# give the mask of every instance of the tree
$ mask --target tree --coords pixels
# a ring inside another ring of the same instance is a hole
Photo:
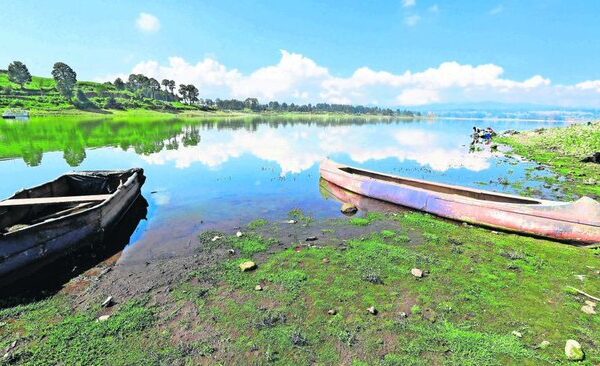
[[[52,72],[53,77],[56,82],[56,86],[59,92],[64,96],[70,101],[72,100],[74,88],[77,81],[76,74],[71,67],[66,64],[61,62],[54,63],[54,66]]]
[[[127,87],[132,91],[140,90],[141,89],[148,86],[149,82],[149,78],[142,74],[130,74],[128,78]]]
[[[156,79],[152,78],[151,77],[148,81],[148,86],[150,89],[152,98],[155,98],[156,94],[156,92],[160,91],[160,84]]]
[[[170,80],[169,83],[168,87],[170,92],[173,96],[174,93],[174,90],[176,86],[176,84],[174,80]]]
[[[10,81],[16,83],[20,85],[21,89],[23,88],[23,84],[31,82],[32,78],[25,64],[19,61],[15,61],[8,65],[8,77]]]
[[[120,77],[116,79],[115,78],[114,85],[117,90],[124,90],[125,88],[125,84],[121,78]]]
[[[190,84],[188,85],[187,86],[187,93],[188,99],[190,103],[198,102],[199,91],[194,85]]]
[[[181,84],[179,85],[179,89],[178,91],[184,103],[185,103],[188,98],[188,94],[187,85],[183,84]]]
[[[256,98],[247,98],[244,102],[244,107],[249,109],[253,111],[257,111],[259,104],[258,99]]]
[[[166,79],[163,79],[161,82],[161,83],[165,88],[165,92],[167,91],[170,85],[170,80]]]

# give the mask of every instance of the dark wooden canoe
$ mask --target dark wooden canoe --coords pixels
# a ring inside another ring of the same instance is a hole
[[[320,168],[321,176],[326,180],[351,192],[451,219],[494,228],[563,241],[592,244],[600,242],[600,203],[588,197],[584,197],[574,202],[562,202],[542,200],[431,182],[379,173],[339,164],[330,160],[324,160]]]
[[[11,276],[30,265],[47,259],[59,257],[69,253],[91,237],[101,239],[104,231],[116,224],[138,197],[145,178],[142,168],[135,168],[123,171],[97,171],[68,173],[52,181],[33,188],[22,190],[6,200],[0,202],[0,277]]]

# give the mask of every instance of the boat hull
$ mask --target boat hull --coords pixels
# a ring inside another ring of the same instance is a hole
[[[64,256],[86,243],[102,240],[104,232],[114,226],[128,210],[135,200],[139,197],[142,185],[145,179],[142,169],[134,169],[128,179],[106,200],[80,212],[49,220],[22,230],[0,236],[0,278],[17,277],[16,273],[36,263],[49,261]]]
[[[498,194],[461,187],[442,185],[366,171],[362,171],[382,178],[382,180],[360,174],[361,170],[344,166],[326,159],[321,165],[321,176],[326,180],[349,191],[373,198],[455,220],[493,228],[569,242],[588,244],[600,242],[600,204],[588,198],[572,203],[565,203],[539,200],[537,201],[522,197]],[[468,193],[473,196],[481,195],[496,197],[494,202],[484,201],[456,194],[452,194],[452,190]],[[418,183],[441,190],[439,192],[417,187]],[[407,181],[414,185],[398,183],[398,181]],[[509,203],[512,200],[523,203]],[[353,169],[347,172],[347,168]]]

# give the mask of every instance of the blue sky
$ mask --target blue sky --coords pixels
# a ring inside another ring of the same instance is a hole
[[[527,1],[438,1],[420,0],[323,2],[319,1],[171,1],[15,1],[1,0],[2,18],[0,25],[0,68],[14,60],[24,61],[35,75],[48,75],[54,61],[65,61],[77,71],[80,79],[103,79],[136,71],[155,73],[155,77],[179,77],[178,82],[195,82],[206,96],[241,97],[255,94],[264,99],[374,103],[383,105],[489,100],[509,102],[520,101],[545,104],[598,106],[600,97],[600,21],[600,1],[531,0]],[[375,82],[353,77],[360,68],[387,75],[363,73],[362,77],[380,80]],[[441,71],[432,76],[415,76],[430,68]],[[458,79],[480,78],[488,81],[464,83]],[[491,64],[501,69],[478,70],[478,66]],[[441,65],[451,62],[461,66],[443,69]],[[411,80],[397,78],[411,71]],[[456,79],[445,84],[448,72]],[[537,75],[541,78],[522,85]],[[259,90],[267,84],[266,91]]]

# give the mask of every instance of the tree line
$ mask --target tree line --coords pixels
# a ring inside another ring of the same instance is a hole
[[[244,100],[232,99],[219,99],[199,98],[200,92],[198,88],[192,84],[180,84],[176,90],[176,81],[164,78],[160,83],[157,79],[141,74],[130,74],[126,81],[118,77],[112,82],[98,84],[103,86],[102,93],[109,95],[108,108],[117,108],[119,104],[115,101],[115,95],[108,93],[108,88],[120,91],[129,91],[135,97],[140,99],[147,98],[165,102],[171,102],[176,101],[205,110],[226,110],[237,111],[250,110],[254,112],[286,112],[319,113],[370,114],[413,116],[421,116],[419,112],[370,106],[322,103],[310,104],[300,104],[272,101],[262,105],[257,98],[248,98]],[[71,67],[62,62],[56,62],[53,67],[51,74],[56,84],[56,90],[70,102],[73,102],[73,97],[77,84],[77,74]],[[19,61],[14,61],[8,67],[8,77],[10,81],[20,85],[21,89],[33,80],[26,65]],[[77,97],[82,107],[90,103],[82,89],[77,89]]]

